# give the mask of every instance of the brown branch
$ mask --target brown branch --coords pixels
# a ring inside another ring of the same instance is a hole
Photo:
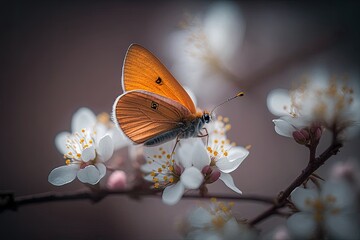
[[[280,193],[273,206],[268,209],[250,221],[250,225],[254,225],[260,222],[276,213],[279,209],[285,206],[288,200],[288,198],[294,189],[299,186],[305,181],[321,166],[328,160],[331,156],[336,155],[340,148],[343,146],[342,143],[337,140],[336,134],[334,134],[333,140],[331,144],[318,158],[312,159],[313,154],[315,150],[310,148],[310,160],[307,166],[302,172],[285,190]]]
[[[118,195],[127,196],[135,199],[139,199],[142,197],[160,197],[159,191],[149,190],[134,190],[112,191],[104,189],[96,191],[89,189],[83,189],[78,191],[66,192],[49,192],[37,194],[16,197],[14,198],[11,193],[3,194],[0,195],[2,200],[3,200],[0,204],[0,212],[7,210],[17,210],[18,208],[26,205],[37,204],[52,202],[57,202],[79,200],[89,200],[95,203],[100,201],[108,196],[114,195]],[[214,198],[228,200],[251,201],[273,204],[273,198],[263,196],[251,195],[235,195],[213,194],[202,196],[198,194],[185,194],[182,198],[189,199],[207,199]]]

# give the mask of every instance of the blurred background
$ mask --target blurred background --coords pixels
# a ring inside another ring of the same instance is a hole
[[[79,107],[88,107],[96,113],[111,112],[113,102],[122,92],[120,80],[122,64],[128,46],[132,43],[139,43],[154,53],[169,69],[180,82],[190,88],[197,97],[199,107],[209,109],[241,90],[246,92],[246,96],[225,105],[217,110],[217,114],[229,117],[232,124],[228,137],[240,145],[252,145],[250,155],[232,175],[236,184],[244,193],[275,196],[289,184],[307,164],[308,150],[291,140],[276,134],[271,120],[277,118],[267,111],[266,96],[274,88],[291,88],[292,84],[304,76],[320,69],[331,74],[346,75],[354,81],[359,81],[359,3],[355,1],[308,3],[278,1],[236,2],[196,1],[123,1],[76,2],[66,1],[6,1],[1,3],[1,9],[0,92],[1,124],[2,128],[0,190],[14,191],[16,196],[51,191],[67,191],[83,188],[78,180],[63,187],[52,186],[47,180],[49,172],[54,168],[63,164],[63,159],[54,145],[55,134],[70,129],[71,116]],[[2,239],[160,239],[181,239],[175,230],[176,220],[193,207],[196,201],[184,199],[174,207],[164,205],[159,198],[147,198],[136,200],[123,196],[111,196],[96,204],[85,201],[78,201],[25,206],[17,212],[5,212],[0,214],[0,234]],[[360,140],[358,136],[345,143],[345,147],[317,173],[326,178],[330,166],[336,161],[360,158],[358,148]],[[264,205],[238,201],[233,209],[237,217],[251,219],[265,209]],[[264,232],[285,221],[281,217],[273,217],[258,225]],[[209,186],[209,191],[213,193],[232,193],[219,181]],[[325,136],[319,148],[320,153],[329,141]]]

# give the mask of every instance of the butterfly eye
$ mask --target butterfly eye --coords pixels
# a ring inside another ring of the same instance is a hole
[[[205,123],[209,123],[210,121],[210,115],[208,113],[204,113],[203,115],[203,119]]]

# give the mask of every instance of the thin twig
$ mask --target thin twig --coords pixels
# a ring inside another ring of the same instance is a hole
[[[115,195],[121,195],[131,197],[136,199],[140,199],[142,197],[160,197],[159,191],[149,190],[127,190],[119,191],[101,190],[95,191],[88,189],[83,189],[78,191],[66,192],[49,192],[37,194],[22,196],[17,197],[11,200],[6,203],[1,204],[0,208],[0,212],[6,210],[17,210],[18,208],[26,205],[37,204],[52,202],[72,201],[77,200],[89,200],[95,203],[100,201],[108,196]],[[214,198],[228,200],[251,201],[273,204],[273,198],[263,196],[251,195],[234,195],[214,194],[210,194],[205,196],[201,196],[198,194],[192,194],[185,194],[182,198],[189,199],[207,199]],[[6,195],[8,198],[9,194]]]
[[[336,155],[340,148],[343,146],[341,142],[339,142],[335,133],[331,144],[319,157],[312,159],[315,150],[310,148],[310,160],[307,166],[302,172],[285,190],[280,193],[274,205],[250,221],[250,225],[255,225],[274,214],[281,208],[285,206],[291,193],[295,188],[299,186],[305,181],[321,166],[328,160],[331,156]]]

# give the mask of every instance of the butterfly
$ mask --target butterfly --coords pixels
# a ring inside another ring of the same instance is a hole
[[[192,137],[207,136],[201,132],[205,124],[209,123],[212,119],[212,112],[197,110],[192,100],[186,91],[178,82],[161,62],[149,51],[145,48],[137,44],[132,44],[128,49],[124,60],[122,72],[122,86],[124,93],[117,98],[113,106],[113,120],[120,128],[126,136],[136,144],[143,144],[146,146],[155,146],[174,139],[178,140]],[[242,95],[240,92],[236,97]]]

